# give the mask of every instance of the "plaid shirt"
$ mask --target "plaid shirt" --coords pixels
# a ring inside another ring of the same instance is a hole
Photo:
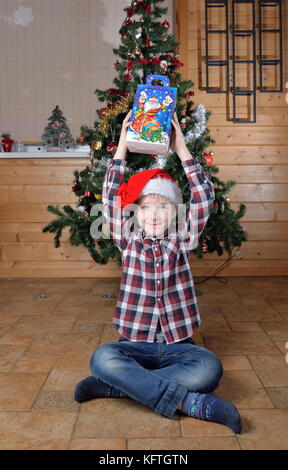
[[[208,178],[198,160],[191,157],[191,159],[181,162],[190,185],[191,195],[189,208],[185,208],[184,229],[166,237],[166,231],[163,238],[149,237],[145,236],[145,232],[140,228],[132,233],[127,228],[127,219],[125,215],[125,209],[118,208],[116,202],[116,193],[123,179],[127,162],[119,159],[110,159],[104,180],[102,196],[103,206],[103,212],[110,228],[110,233],[114,242],[120,251],[122,258],[122,274],[120,290],[113,318],[113,325],[121,335],[134,342],[140,341],[155,342],[158,318],[167,344],[178,342],[191,337],[201,322],[189,260],[189,252],[197,247],[199,238],[206,224],[212,209],[215,196],[212,182]]]

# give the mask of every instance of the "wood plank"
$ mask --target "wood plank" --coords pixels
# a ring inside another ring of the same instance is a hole
[[[244,165],[252,165],[265,164],[269,165],[286,164],[287,160],[288,150],[288,146],[262,146],[248,145],[250,146],[243,145],[235,146],[225,145],[221,146],[216,144],[212,148],[214,155],[214,161],[216,166],[220,165],[240,163]]]
[[[64,243],[57,249],[50,244],[46,243],[38,243],[2,243],[2,260],[5,261],[47,261],[51,260],[60,261],[64,260],[68,263],[72,261],[91,261],[91,257],[87,250],[83,246],[77,247],[73,246],[69,243]],[[248,241],[243,243],[240,248],[239,258],[248,260],[257,257],[257,259],[266,259],[275,260],[288,258],[288,246],[286,241],[281,241],[276,240],[272,241]],[[220,260],[217,252],[205,254],[205,259],[209,259]]]
[[[218,145],[241,145],[244,141],[246,145],[252,144],[253,145],[288,145],[288,136],[287,129],[283,127],[278,127],[274,128],[268,127],[253,127],[253,124],[247,125],[247,124],[240,127],[233,127],[228,126],[224,128],[211,126],[209,127],[212,138],[216,141]]]
[[[10,262],[6,263],[1,270],[1,277],[49,277],[58,277],[75,278],[75,273],[77,273],[77,278],[98,277],[105,278],[121,276],[121,270],[116,265],[116,263],[110,262],[106,265],[98,266],[93,262],[74,262],[72,266],[70,262],[55,262],[54,260],[49,262],[15,262],[12,267]],[[274,276],[287,275],[288,269],[288,264],[286,260],[278,260],[277,263],[271,263],[271,260],[258,260],[254,259],[250,260],[238,259],[233,258],[230,262],[229,266],[218,272],[217,277],[234,276]],[[225,260],[221,257],[217,263],[215,260],[208,261],[193,259],[191,262],[192,273],[194,277],[203,276],[212,276],[219,267]]]
[[[237,184],[244,183],[274,183],[275,185],[281,183],[286,184],[288,180],[288,161],[286,165],[246,165],[242,164],[236,165],[232,164],[228,164],[219,167],[219,172],[216,176],[221,180],[225,181],[229,179],[233,179],[237,181]],[[288,190],[286,189],[287,193],[286,194],[288,197]]]

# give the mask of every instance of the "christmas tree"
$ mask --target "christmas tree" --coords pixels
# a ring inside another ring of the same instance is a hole
[[[47,149],[67,149],[73,140],[72,136],[68,127],[64,116],[58,105],[52,112],[52,114],[48,120],[49,122],[48,126],[45,128],[41,138],[43,146]]]
[[[226,251],[231,255],[233,247],[240,247],[243,241],[247,240],[247,235],[239,223],[246,210],[245,205],[241,204],[237,212],[231,209],[227,194],[236,183],[233,179],[223,183],[216,176],[219,170],[213,163],[213,153],[204,150],[214,143],[206,124],[209,114],[202,105],[193,103],[193,82],[189,80],[182,80],[178,69],[183,65],[180,61],[178,48],[179,44],[172,35],[168,33],[169,25],[168,21],[161,19],[167,12],[167,8],[160,7],[164,0],[149,0],[143,1],[133,0],[130,7],[124,9],[127,15],[119,31],[122,41],[119,47],[112,50],[118,58],[114,65],[118,75],[113,81],[116,87],[103,90],[96,89],[96,93],[100,101],[107,103],[98,112],[99,119],[94,124],[94,128],[82,125],[80,141],[91,146],[91,165],[80,172],[74,171],[74,184],[72,188],[78,198],[78,210],[74,210],[68,205],[63,207],[63,212],[59,207],[48,206],[48,210],[59,217],[43,228],[43,232],[55,232],[55,247],[59,247],[62,230],[66,227],[70,227],[70,241],[72,245],[84,245],[96,263],[105,264],[111,259],[115,259],[121,268],[121,255],[111,238],[94,239],[90,232],[91,224],[97,220],[97,215],[91,214],[92,206],[101,201],[102,185],[108,162],[116,150],[123,120],[132,106],[137,85],[146,82],[147,74],[160,74],[169,76],[171,86],[177,87],[177,100],[176,111],[183,130],[187,147],[193,157],[197,157],[210,179],[214,184],[215,196],[214,207],[196,248],[193,252],[199,258],[203,258],[203,253],[216,251],[220,257]],[[184,202],[188,207],[190,200],[190,188],[179,157],[171,151],[166,157],[154,155],[127,153],[127,163],[125,181],[136,172],[152,168],[163,168],[168,171],[181,188]],[[102,231],[106,232],[104,223]]]

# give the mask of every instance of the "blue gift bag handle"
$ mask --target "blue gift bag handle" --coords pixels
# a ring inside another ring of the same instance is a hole
[[[170,80],[167,76],[163,75],[159,75],[149,74],[146,78],[146,84],[148,85],[152,85],[152,81],[156,80],[160,80],[164,82],[164,85],[169,87],[170,85]]]

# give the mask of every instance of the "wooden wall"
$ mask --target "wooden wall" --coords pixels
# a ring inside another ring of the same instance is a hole
[[[205,19],[204,0],[177,0],[178,35],[182,45],[180,49],[183,77],[191,79],[194,83],[194,103],[202,103],[212,114],[208,122],[208,126],[216,143],[212,149],[214,153],[214,163],[219,169],[217,176],[222,180],[235,179],[237,184],[230,193],[231,207],[237,209],[240,203],[244,203],[248,209],[241,222],[249,234],[249,241],[244,243],[241,247],[242,256],[234,259],[225,274],[230,275],[273,275],[288,274],[288,251],[287,247],[288,231],[288,105],[285,101],[285,93],[261,93],[257,90],[257,120],[255,124],[235,124],[230,120],[232,100],[230,95],[228,100],[226,94],[213,94],[205,92],[205,65],[204,61],[205,47]],[[284,85],[288,78],[288,67],[287,54],[288,34],[287,30],[288,8],[287,2],[283,2],[284,6],[283,26],[284,52]],[[275,49],[275,42],[270,38],[270,42],[265,44],[265,54],[272,55]],[[219,56],[219,38],[213,34],[215,46],[210,46],[211,53]],[[277,27],[275,18],[272,14],[266,16],[265,20],[268,27]],[[241,21],[245,24],[252,18],[241,11]],[[245,71],[240,78],[245,79]],[[215,266],[215,258],[210,267]],[[204,257],[210,260],[212,256]]]
[[[247,213],[242,221],[249,235],[249,241],[241,245],[241,257],[234,257],[230,263],[219,275],[228,276],[250,276],[287,275],[288,203],[287,178],[288,168],[288,106],[285,102],[283,93],[257,93],[257,124],[234,124],[227,119],[226,96],[218,94],[208,94],[203,90],[204,70],[201,54],[204,43],[204,0],[177,0],[178,37],[181,42],[181,59],[185,66],[181,68],[182,77],[194,80],[195,103],[202,103],[213,112],[208,125],[217,144],[213,147],[215,164],[219,167],[219,178],[223,180],[235,179],[238,183],[230,194],[231,206],[236,209],[242,201],[247,207]],[[89,159],[5,159],[1,153],[0,164],[0,277],[120,277],[121,271],[112,260],[106,265],[96,265],[84,247],[72,247],[68,240],[68,230],[63,232],[60,248],[54,249],[53,234],[42,234],[42,228],[55,217],[46,210],[47,204],[76,206],[76,199],[71,189],[74,170],[85,168],[89,163]],[[194,276],[211,276],[227,257],[226,253],[221,257],[214,253],[205,256],[201,261],[191,256],[191,265]],[[287,54],[287,7],[285,13],[285,44],[284,55]],[[287,66],[285,62],[284,79],[288,79]]]

